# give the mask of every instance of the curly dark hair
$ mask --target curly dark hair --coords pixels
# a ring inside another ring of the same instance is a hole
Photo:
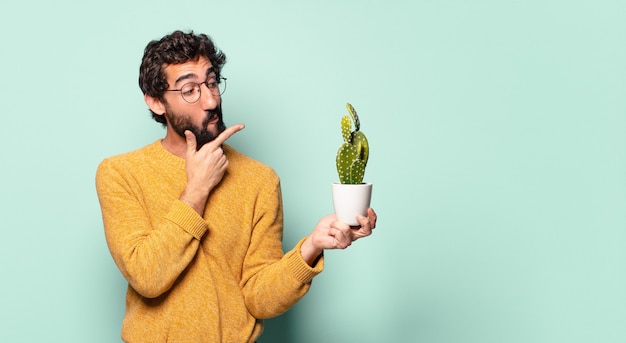
[[[164,98],[164,94],[168,86],[164,70],[167,65],[185,63],[191,61],[196,61],[201,57],[207,57],[211,63],[218,79],[222,68],[226,62],[226,56],[219,50],[215,46],[210,37],[204,34],[195,34],[191,30],[188,34],[181,31],[175,31],[161,39],[152,41],[146,46],[140,67],[139,80],[139,85],[143,93],[165,102]],[[154,120],[166,126],[166,121],[165,116],[158,115],[150,110]]]

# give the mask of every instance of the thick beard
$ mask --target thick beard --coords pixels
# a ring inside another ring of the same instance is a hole
[[[226,129],[225,123],[223,121],[222,116],[221,105],[214,110],[210,110],[206,112],[206,117],[203,119],[201,127],[195,126],[191,121],[189,116],[175,113],[169,111],[165,114],[171,126],[175,132],[183,138],[185,138],[184,132],[187,130],[191,131],[196,137],[196,150],[198,150],[204,145],[212,141],[221,133]],[[218,121],[216,126],[217,134],[215,135],[208,131],[207,128],[208,124],[214,116],[218,116]]]

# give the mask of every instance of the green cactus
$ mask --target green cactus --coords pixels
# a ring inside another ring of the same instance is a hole
[[[369,156],[369,147],[367,139],[364,133],[360,131],[360,122],[357,114],[352,105],[348,103],[346,105],[350,115],[343,116],[341,122],[341,129],[344,142],[338,150],[336,158],[336,165],[341,184],[361,184],[364,176],[365,169]],[[354,123],[354,130],[352,130],[352,123]]]

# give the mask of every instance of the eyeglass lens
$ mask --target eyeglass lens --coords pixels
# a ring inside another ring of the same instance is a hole
[[[184,100],[191,103],[196,102],[200,98],[201,92],[201,84],[191,82],[182,86],[181,90],[181,94]],[[205,84],[210,91],[215,95],[221,95],[225,92],[226,83],[225,78],[221,78],[220,82],[206,82]]]

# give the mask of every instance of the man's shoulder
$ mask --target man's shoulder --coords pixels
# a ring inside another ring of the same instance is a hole
[[[157,141],[137,149],[107,157],[101,161],[98,169],[109,167],[122,166],[131,164],[141,163],[146,160],[150,159],[150,155],[154,155],[155,150],[157,149],[156,144],[159,144],[159,141]]]

